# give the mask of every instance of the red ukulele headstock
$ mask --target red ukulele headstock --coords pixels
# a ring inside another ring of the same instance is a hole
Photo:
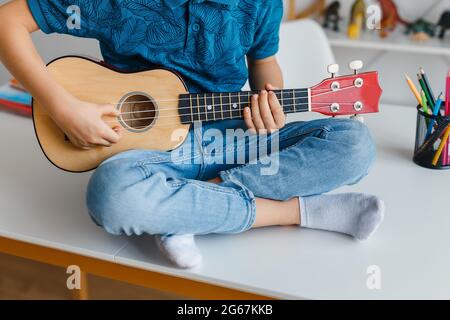
[[[379,112],[379,103],[382,91],[379,84],[377,72],[370,72],[358,74],[355,71],[355,75],[350,75],[330,78],[323,81],[319,84],[311,88],[311,111],[317,112],[329,116],[353,115]],[[337,70],[337,65],[332,65],[331,70]]]

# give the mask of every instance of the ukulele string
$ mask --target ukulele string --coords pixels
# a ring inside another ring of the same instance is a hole
[[[191,118],[191,122],[185,124],[190,124],[193,122],[199,122],[217,121],[224,120],[241,119],[243,118],[242,113],[243,109],[237,109],[233,111],[236,112],[237,110],[241,114],[238,116],[224,117],[217,119],[213,119],[197,120],[193,119],[196,115],[198,119],[202,115],[212,115],[214,116],[218,113],[196,113],[187,115],[185,116]],[[116,120],[103,120],[103,122],[107,123],[115,123],[113,124],[125,123],[133,121],[144,120],[168,118],[181,118],[181,115],[165,115],[167,116],[147,117],[142,117],[136,118],[124,119],[119,116],[114,118]],[[312,108],[311,112],[319,111],[325,109],[329,110],[330,108],[329,103],[327,106],[315,107],[313,106],[321,103],[311,103]],[[286,105],[283,107],[289,107],[305,105],[310,105],[305,103],[303,104],[296,104]],[[347,102],[342,102],[341,105],[353,105],[353,103]],[[173,124],[169,124],[165,125],[161,124],[160,126],[173,126]],[[134,112],[135,113],[142,113],[149,112],[148,111],[144,111]],[[306,112],[310,110],[305,110],[298,112],[301,113]],[[47,114],[42,114],[38,116],[50,116]],[[176,110],[176,108],[171,109],[165,109],[168,110]],[[232,112],[224,112],[224,113],[232,114]],[[148,127],[147,125],[143,128]]]
[[[303,103],[301,104],[284,105],[283,107],[295,106],[304,105],[311,105],[311,106],[319,104],[326,104],[329,106],[316,108],[310,111],[315,111],[323,109],[330,109],[330,103]],[[312,95],[309,97],[313,98],[318,96],[327,95],[335,92],[328,89],[327,88],[328,92]],[[119,114],[119,116],[124,114],[141,113],[150,112],[155,110],[143,110],[124,113]],[[144,129],[150,127],[150,125],[139,127],[130,127],[129,129],[133,130],[137,130]],[[151,101],[137,101],[135,102],[125,102],[121,104],[147,103]],[[173,127],[173,124],[159,124],[155,127]],[[140,132],[129,132],[122,133],[121,136],[133,135]],[[355,88],[355,86],[349,86],[340,89],[339,91],[346,90],[351,88]],[[115,123],[119,124],[120,120],[118,116],[116,121],[103,121],[106,122]],[[176,108],[169,108],[164,110],[179,110],[184,108],[174,107]],[[159,102],[164,101],[181,101],[178,99],[173,99],[169,100],[158,100]],[[228,120],[237,119],[234,117],[227,118],[226,117],[219,120]],[[180,118],[179,114],[172,116],[165,116],[171,118]],[[279,99],[279,101],[290,100],[293,98],[285,98],[283,99]],[[187,123],[179,123],[182,125],[190,125],[193,123],[191,122]],[[340,104],[354,104],[349,102],[343,102]],[[189,109],[193,109],[193,107],[184,107]],[[129,119],[132,120],[144,120],[142,119]],[[191,98],[186,98],[186,100],[191,100]],[[200,113],[196,115],[205,114],[206,113]],[[204,122],[202,121],[192,121],[194,122]],[[238,109],[239,112],[243,109]],[[157,118],[163,118],[162,116]],[[230,103],[229,105],[234,105]],[[115,105],[118,106],[119,104]]]
[[[123,128],[126,130],[130,129],[131,130],[140,130],[148,128],[153,128],[151,125],[146,125],[144,126],[140,126],[136,127],[128,126],[130,128]],[[127,131],[120,134],[121,137],[133,135],[146,132],[146,131],[139,132],[135,132]],[[192,125],[195,123],[200,123],[212,121],[214,120],[199,120],[197,121],[186,123],[180,123],[180,125]],[[172,127],[175,125],[171,124],[157,124],[154,128],[162,128]],[[219,121],[226,120],[235,120],[238,118],[234,117],[225,117],[221,119],[219,119]],[[312,110],[313,112],[320,109],[329,109],[329,107],[319,107],[321,108],[316,108]],[[106,122],[115,123],[119,124],[120,121],[116,120],[117,121],[103,121]],[[172,117],[178,117],[179,119],[179,116],[169,116],[169,118]],[[139,120],[137,119],[130,119],[133,120]],[[241,117],[237,119],[242,119],[242,117]],[[149,118],[152,119],[154,118]]]
[[[201,115],[212,116],[216,117],[217,113],[224,114],[229,114],[233,112],[242,112],[244,109],[233,109],[235,110],[220,112],[222,111],[212,112],[206,112],[194,113],[185,115],[183,116],[193,119],[196,115],[198,119]],[[157,119],[166,118],[180,118],[180,115],[165,115],[167,116],[146,117],[142,117],[126,119],[121,118],[122,121],[125,122],[129,121],[146,120],[157,118]],[[322,103],[327,106],[317,107],[313,107],[313,112],[319,110],[326,109],[330,109],[330,103]],[[289,107],[296,106],[294,107],[305,105],[310,105],[306,103],[304,104],[300,104],[284,105],[284,107]],[[116,123],[118,120],[105,120],[104,123]],[[349,102],[347,103],[339,103],[342,105],[352,105],[354,104]],[[168,109],[159,109],[159,111],[166,110],[176,110],[176,108],[172,108]],[[149,111],[140,111],[138,112],[132,112],[135,113],[145,113]],[[207,121],[212,121],[217,119],[208,119]],[[224,118],[220,119],[220,116],[218,120],[223,120]],[[236,119],[234,117],[229,119]],[[308,110],[304,110],[304,112],[306,111]]]
[[[147,125],[143,126],[135,127],[130,126],[125,123],[128,127],[128,129],[135,130],[139,130],[147,128],[151,128],[151,125]],[[201,123],[210,121],[214,121],[212,120],[198,120],[193,122],[185,123],[179,123],[182,125],[191,125],[195,122],[196,123]],[[173,124],[158,124],[154,127],[156,128],[161,127],[173,127]],[[224,120],[235,120],[238,118],[234,117],[224,117],[220,119],[219,120],[219,121]],[[128,132],[122,133],[122,136],[139,133],[140,132],[132,132],[126,131]],[[105,121],[103,122],[108,122],[115,123],[119,124],[120,121]],[[314,111],[323,108],[321,108],[311,110]],[[239,117],[240,120],[243,117]],[[173,117],[177,117],[179,116],[175,116]],[[126,129],[127,131],[127,128],[123,128]],[[154,118],[149,118],[152,119]]]
[[[183,101],[200,98],[200,99],[204,99],[208,94],[212,94],[212,96],[208,97],[209,99],[218,98],[226,99],[227,98],[239,98],[239,97],[243,98],[252,96],[261,93],[260,92],[253,92],[249,92],[249,94],[245,95],[245,92],[239,93],[194,93],[196,97],[183,98],[173,99],[164,99],[143,101],[127,102],[120,103],[123,104],[145,103],[152,102],[164,102]],[[293,89],[284,89],[283,91],[294,96],[301,93],[297,92],[299,91],[294,92]],[[327,92],[334,92],[329,89],[311,89],[311,93],[318,91],[327,93]],[[344,87],[339,90],[342,90],[348,88],[355,87],[353,84],[352,86]],[[288,100],[293,98],[284,98],[278,100],[284,100],[282,99]],[[274,93],[277,90],[273,90]],[[186,95],[190,95],[187,92]]]
[[[207,106],[205,105],[201,106],[197,106],[179,107],[171,107],[160,109],[157,110],[176,110],[191,109],[203,107],[204,108]],[[150,112],[154,111],[154,109],[142,109],[144,110],[134,111],[124,112],[120,113],[120,115],[137,113]],[[124,104],[128,104],[149,103],[153,101],[137,101],[135,102],[125,102],[121,104],[112,104],[115,106],[120,106]],[[313,98],[324,95],[329,94],[334,92],[332,91],[328,91],[330,92],[327,92],[315,95],[311,95],[311,98]],[[238,103],[228,103],[226,104],[222,104],[222,108],[224,106],[232,106]],[[285,98],[283,99],[279,99],[278,101],[282,102],[286,100],[291,100],[294,98]],[[348,87],[342,88],[339,90],[345,90],[351,88],[355,87],[354,86],[350,86]],[[297,105],[307,105],[310,103],[301,103],[299,104],[294,104]],[[325,102],[321,104],[326,104],[330,105],[331,104],[335,102],[325,103]],[[168,101],[179,101],[177,100],[165,100]],[[164,101],[162,100],[158,100],[154,102]],[[345,105],[346,102],[341,103]],[[289,105],[284,105],[287,106]]]
[[[223,107],[226,106],[226,107],[233,106],[233,104],[223,104],[220,109],[212,110],[212,105],[210,110],[207,105],[196,106],[188,107],[169,107],[165,108],[145,109],[133,111],[119,113],[119,116],[141,113],[146,113],[154,111],[167,111],[191,109],[195,112],[201,108],[204,110],[193,114],[193,115],[198,114],[207,114],[212,113],[210,114],[225,112],[223,113],[241,110],[251,106],[246,106],[243,108],[239,107],[231,109],[224,110]],[[294,104],[281,104],[281,107],[299,106],[306,106],[310,103],[296,103]],[[317,102],[315,103],[311,103],[311,105],[324,105],[329,106],[335,102]],[[349,102],[336,102],[342,105],[351,105],[355,103]],[[190,114],[185,115],[191,115]]]
[[[129,126],[129,128],[123,128],[126,130],[142,130],[147,128],[151,129],[156,128],[163,128],[172,127],[175,125],[171,124],[158,124],[153,127],[149,125],[134,127]],[[147,131],[137,132],[126,131],[126,132],[120,134],[121,137],[143,133]],[[192,125],[195,123],[201,123],[213,121],[214,120],[199,120],[194,122],[186,123],[180,123],[180,125]],[[236,117],[235,117],[226,117],[222,118],[217,121],[228,120],[235,120],[244,119],[242,118],[237,119]]]
[[[117,120],[103,120],[103,122],[108,123],[116,123],[120,121],[124,122],[128,121],[141,120],[169,118],[181,118],[182,114],[151,117],[147,117],[124,119],[120,117],[123,113],[118,116],[106,116],[109,117],[113,117]],[[330,103],[323,103],[315,102],[311,104],[311,110],[303,110],[296,112],[295,111],[292,113],[303,113],[309,111],[313,112],[325,109],[330,109]],[[188,114],[184,116],[191,118],[190,116],[211,115],[215,115],[220,112],[221,116],[222,114],[221,110],[216,112],[204,112]],[[308,103],[298,103],[294,104],[288,104],[282,107],[288,107],[305,106],[310,104]],[[223,112],[223,114],[231,114],[237,111],[242,113],[243,109],[234,109],[229,111]],[[144,113],[149,112],[154,110],[145,110],[141,111],[129,112],[131,113]],[[353,102],[340,102],[341,105],[353,105]],[[218,120],[237,119],[233,116],[232,118],[227,118],[217,119]],[[170,108],[168,109],[158,109],[161,110],[177,110],[177,108]],[[51,117],[47,114],[40,114],[40,117],[44,116]],[[217,120],[215,119],[201,120],[204,121],[212,121]],[[327,106],[314,107],[314,105],[325,105]]]

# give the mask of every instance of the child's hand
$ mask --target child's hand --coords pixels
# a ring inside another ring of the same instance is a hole
[[[251,102],[252,106],[244,109],[244,119],[247,126],[254,133],[264,134],[268,132],[271,133],[284,127],[286,122],[286,117],[276,95],[272,90],[276,90],[278,89],[269,84],[266,85],[266,90],[261,91],[260,94],[256,94],[252,97]]]
[[[111,105],[99,105],[78,100],[74,100],[63,108],[61,112],[58,116],[54,116],[55,120],[60,127],[66,134],[74,146],[83,149],[89,149],[100,146],[109,147],[119,141],[120,137],[120,127],[111,128],[102,118],[102,116],[118,116],[118,111]]]

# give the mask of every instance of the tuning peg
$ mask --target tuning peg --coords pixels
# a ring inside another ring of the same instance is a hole
[[[365,121],[363,116],[355,114],[356,115],[351,116],[350,119],[361,122],[362,123],[366,122]]]
[[[328,65],[327,69],[328,73],[330,73],[332,78],[334,78],[339,71],[339,65],[337,64],[332,64]]]
[[[355,75],[359,73],[357,72],[363,68],[363,62],[360,60],[354,60],[355,61],[351,61],[349,64],[350,69],[353,70]]]

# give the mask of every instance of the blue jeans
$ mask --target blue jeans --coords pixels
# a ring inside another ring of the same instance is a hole
[[[188,137],[182,146],[170,152],[135,150],[119,154],[105,161],[93,174],[87,189],[87,205],[92,219],[109,233],[116,234],[139,235],[144,233],[166,235],[183,234],[236,233],[245,231],[252,227],[255,219],[255,197],[279,200],[322,194],[344,185],[354,184],[367,175],[375,157],[376,150],[367,127],[356,120],[331,118],[304,122],[293,122],[273,135],[251,136],[220,140],[216,134],[222,133],[224,137],[227,129],[245,129],[243,121],[230,121],[203,124],[202,128],[191,129]],[[205,181],[221,176],[222,183],[216,185]]]

